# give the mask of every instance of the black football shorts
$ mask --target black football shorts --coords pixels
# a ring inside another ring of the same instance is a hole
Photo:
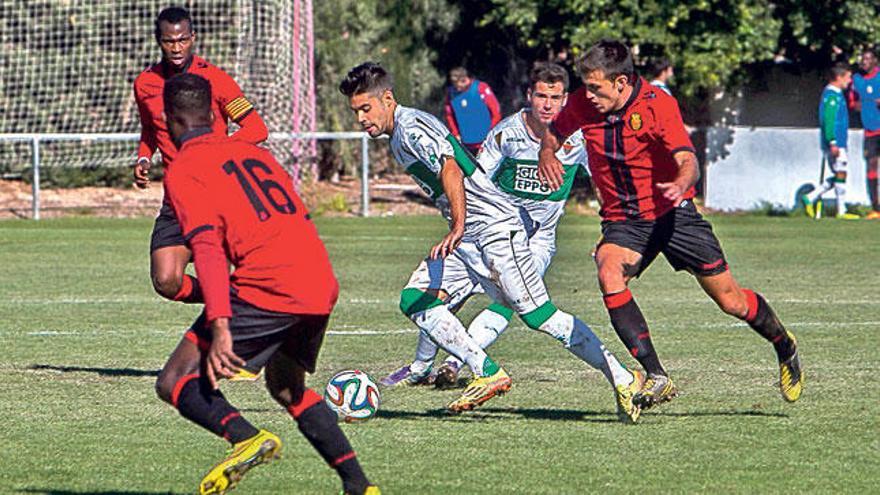
[[[651,263],[661,252],[675,270],[686,270],[696,275],[709,276],[722,273],[728,269],[720,243],[714,234],[710,223],[701,216],[691,200],[685,200],[680,205],[654,221],[643,220],[609,221],[602,222],[602,238],[598,245],[613,244],[627,248],[642,254],[642,259],[636,270],[635,276],[640,275]]]
[[[329,319],[329,315],[311,315],[282,313],[261,309],[233,295],[231,295],[232,317],[230,321],[230,330],[233,341],[233,352],[247,362],[243,368],[252,373],[257,374],[277,351],[283,351],[287,356],[296,361],[309,373],[314,372],[318,355]],[[187,332],[185,338],[195,343],[205,352],[209,348],[212,336],[204,310]]]
[[[864,139],[864,155],[866,159],[874,158],[880,156],[880,134],[875,136],[866,136]]]
[[[158,215],[155,221],[151,237],[150,250],[152,252],[161,248],[173,246],[184,246],[186,242],[183,236],[182,229],[170,203],[167,199],[164,199]]]

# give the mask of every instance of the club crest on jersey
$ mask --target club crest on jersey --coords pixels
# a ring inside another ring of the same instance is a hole
[[[633,113],[629,120],[630,127],[635,131],[637,131],[641,129],[643,125],[642,116],[638,113]]]

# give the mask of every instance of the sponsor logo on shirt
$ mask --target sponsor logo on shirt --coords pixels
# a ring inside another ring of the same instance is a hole
[[[538,166],[535,164],[526,164],[518,163],[516,166],[516,172],[513,185],[514,190],[518,192],[531,193],[548,194],[552,192],[548,186],[543,185],[538,177]]]

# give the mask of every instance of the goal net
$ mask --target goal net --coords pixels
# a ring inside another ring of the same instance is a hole
[[[0,133],[139,133],[140,126],[132,89],[133,81],[142,70],[161,59],[154,35],[154,20],[162,8],[169,6],[169,1],[141,0],[99,0],[93,1],[49,0],[0,0]],[[311,0],[205,0],[177,2],[190,11],[198,37],[195,52],[230,73],[253,103],[272,132],[300,132],[315,130],[311,13]],[[131,165],[135,157],[137,142],[68,141],[41,144],[41,167],[102,167]],[[279,161],[297,175],[303,159],[314,158],[314,143],[274,139],[269,143]],[[0,142],[0,174],[20,174],[31,166],[30,144]]]

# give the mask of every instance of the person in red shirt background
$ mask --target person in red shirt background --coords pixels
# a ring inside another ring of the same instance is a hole
[[[580,128],[585,139],[590,171],[600,195],[602,224],[602,237],[596,249],[599,285],[613,326],[623,342],[648,373],[648,379],[632,401],[644,409],[673,398],[678,392],[655,352],[646,321],[628,288],[629,280],[639,276],[661,252],[676,270],[687,270],[695,276],[703,289],[724,312],[746,321],[757,333],[773,344],[780,367],[780,387],[784,400],[792,402],[799,398],[804,383],[794,335],[785,329],[767,302],[760,294],[740,287],[732,275],[711,225],[698,213],[692,201],[700,171],[693,146],[685,129],[676,100],[635,74],[630,50],[620,41],[604,40],[593,45],[576,63],[585,86],[571,94],[565,107],[543,136],[538,176],[554,190],[561,185],[564,170],[555,155],[565,138]]]
[[[265,367],[266,385],[273,398],[289,412],[308,441],[339,474],[345,493],[379,495],[379,490],[368,481],[336,417],[319,394],[305,386],[305,372],[313,373],[327,324],[338,295],[338,286],[326,250],[301,200],[294,191],[292,180],[267,150],[213,129],[212,84],[196,74],[180,74],[166,81],[163,98],[169,133],[178,148],[174,166],[166,171],[166,191],[187,243],[192,248],[196,273],[201,279],[206,308],[187,332],[161,371],[156,384],[158,396],[179,410],[184,417],[232,443],[232,452],[209,471],[200,484],[200,494],[223,493],[234,486],[246,471],[277,456],[282,442],[273,433],[253,427],[218,389],[219,378],[255,378]],[[230,276],[227,262],[235,268]]]
[[[449,71],[450,86],[446,90],[444,110],[446,123],[453,135],[474,155],[478,153],[489,130],[495,126],[501,119],[500,105],[491,88],[487,83],[472,78],[464,67],[456,67]]]
[[[196,35],[190,15],[184,8],[170,7],[161,11],[155,22],[155,36],[162,53],[162,60],[141,73],[134,82],[134,91],[141,122],[141,134],[134,174],[136,187],[145,188],[149,183],[149,170],[153,154],[158,148],[166,171],[173,167],[177,152],[164,120],[162,92],[166,81],[175,74],[184,73],[198,74],[210,81],[213,90],[212,111],[214,118],[212,129],[226,134],[230,119],[241,127],[234,135],[238,139],[256,144],[268,138],[267,127],[234,80],[222,70],[194,54]],[[183,273],[192,256],[181,235],[179,225],[166,198],[155,223],[151,238],[151,278],[155,291],[167,299],[188,302],[202,302],[199,280]]]

